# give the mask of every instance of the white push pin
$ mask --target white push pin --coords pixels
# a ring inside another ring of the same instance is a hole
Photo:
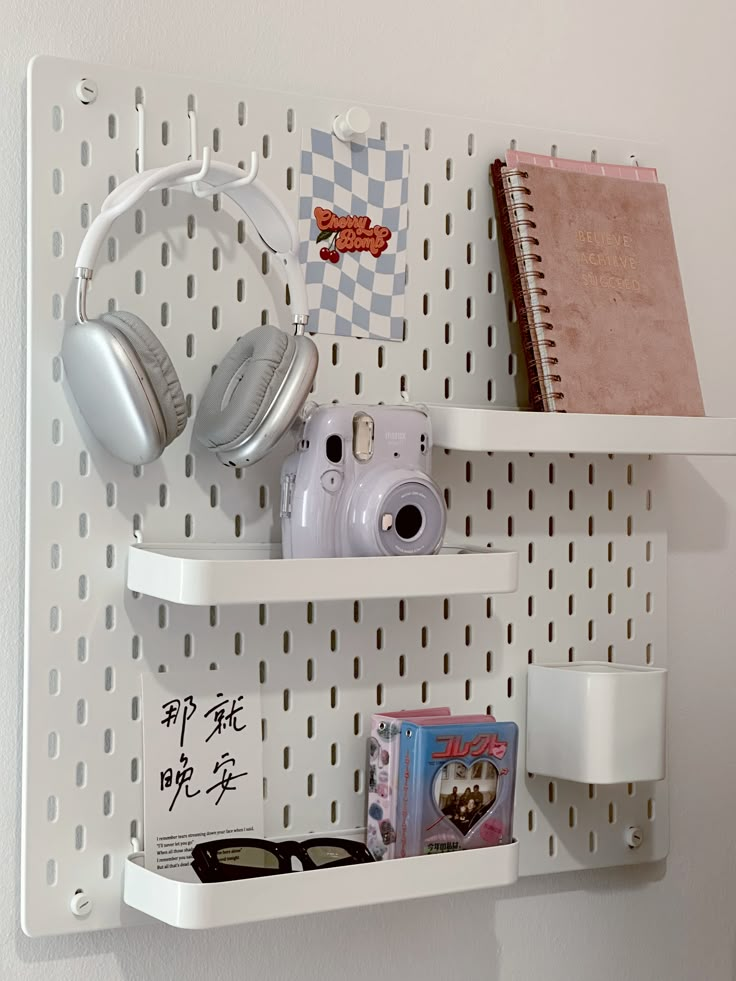
[[[370,126],[370,115],[363,107],[353,106],[344,113],[336,116],[333,122],[333,132],[341,141],[346,142],[350,141],[354,136],[362,136],[366,134]]]

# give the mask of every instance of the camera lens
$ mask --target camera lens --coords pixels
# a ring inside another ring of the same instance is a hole
[[[394,526],[396,532],[403,540],[408,541],[417,537],[423,525],[424,521],[422,512],[415,504],[409,504],[401,507],[396,514]]]

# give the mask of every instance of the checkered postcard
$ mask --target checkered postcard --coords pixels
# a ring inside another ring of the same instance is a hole
[[[318,333],[365,337],[383,341],[403,339],[403,329],[408,209],[409,147],[390,148],[382,141],[370,138],[359,143],[343,142],[327,132],[312,129],[303,131],[300,186],[300,258],[306,281],[310,312],[309,330]]]

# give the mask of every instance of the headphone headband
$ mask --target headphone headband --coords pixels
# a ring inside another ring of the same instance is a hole
[[[256,178],[251,184],[227,187],[222,190],[244,213],[251,221],[265,247],[282,261],[291,297],[294,323],[303,327],[308,321],[309,310],[305,284],[298,258],[299,239],[295,224],[276,197]],[[86,287],[92,276],[99,251],[117,217],[131,209],[151,190],[177,187],[186,179],[199,173],[202,168],[202,161],[192,160],[142,172],[128,179],[110,193],[89,228],[80,247],[75,266],[75,275],[78,280],[78,319],[86,320],[85,303]],[[211,160],[208,171],[200,181],[215,189],[241,179],[244,172],[233,165]]]

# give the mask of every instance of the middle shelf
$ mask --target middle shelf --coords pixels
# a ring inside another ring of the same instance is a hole
[[[127,585],[130,590],[184,605],[213,605],[399,597],[444,596],[514,592],[518,583],[518,554],[514,552],[444,548],[440,554],[431,556],[389,556],[281,559],[281,545],[187,544],[133,544],[128,549]]]

